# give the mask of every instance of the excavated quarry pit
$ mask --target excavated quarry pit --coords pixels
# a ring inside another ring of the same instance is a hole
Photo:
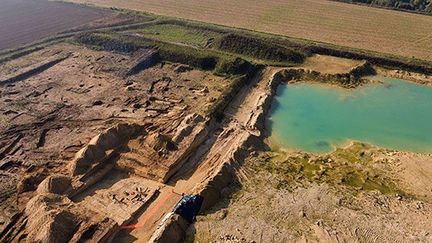
[[[95,50],[62,42],[21,58],[0,64],[1,119],[0,132],[0,180],[1,190],[0,241],[85,242],[113,241],[118,242],[170,242],[182,240],[188,225],[180,216],[170,213],[184,194],[198,194],[204,197],[202,213],[223,198],[222,190],[239,177],[244,159],[252,151],[263,149],[264,123],[276,87],[282,82],[304,79],[335,84],[350,88],[360,85],[365,81],[361,77],[375,73],[373,68],[368,62],[354,62],[333,65],[332,69],[345,72],[319,72],[313,61],[303,67],[286,69],[268,67],[248,77],[237,89],[229,90],[233,80],[179,64],[158,62],[156,49],[144,49],[129,55]],[[220,97],[223,101],[217,112],[224,116],[206,113]],[[226,96],[225,91],[233,92]]]
[[[259,72],[232,94],[226,96],[218,109],[223,109],[224,119],[204,114],[230,84],[230,80],[209,73],[188,68],[177,68],[177,64],[162,64],[151,61],[155,54],[151,51],[141,51],[131,56],[92,50],[67,44],[60,44],[6,64],[8,68],[1,74],[9,78],[22,75],[13,73],[20,67],[29,69],[30,76],[6,82],[2,86],[3,100],[15,105],[3,114],[3,119],[11,121],[3,127],[3,142],[9,148],[3,151],[2,164],[10,176],[1,182],[5,185],[14,176],[21,186],[19,191],[11,191],[11,196],[4,198],[4,212],[11,211],[12,215],[4,215],[5,221],[0,239],[7,241],[22,239],[30,241],[107,241],[111,240],[127,242],[136,240],[162,242],[181,239],[188,225],[182,218],[170,213],[183,194],[198,194],[204,197],[203,211],[213,205],[220,197],[220,191],[234,180],[234,168],[238,166],[248,149],[258,141],[265,107],[268,103],[267,83],[260,80],[270,80],[274,70],[270,69]],[[30,71],[38,68],[37,61],[53,54],[68,56],[63,60],[39,72]],[[50,116],[42,122],[34,114],[42,106]],[[49,154],[50,161],[32,165],[32,159],[37,160],[35,154],[42,158]],[[22,144],[23,139],[33,142],[33,146]],[[40,92],[33,90],[47,86]],[[7,134],[20,135],[17,138]],[[15,114],[30,114],[25,116]]]
[[[182,167],[184,161],[207,136],[208,118],[204,118],[204,113],[229,85],[231,81],[205,71],[175,68],[180,64],[164,64],[153,61],[154,51],[140,51],[131,56],[93,50],[79,46],[62,43],[2,64],[0,89],[1,93],[1,177],[1,241],[24,239],[31,241],[103,241],[112,239],[116,235],[125,239],[133,238],[133,230],[144,227],[140,219],[147,216],[146,212],[151,212],[145,224],[149,235],[141,236],[148,240],[159,223],[160,216],[170,211],[179,200],[182,192],[165,183]],[[163,210],[157,206],[160,200],[164,201]],[[54,62],[40,62],[48,58]],[[68,225],[66,229],[58,225]]]

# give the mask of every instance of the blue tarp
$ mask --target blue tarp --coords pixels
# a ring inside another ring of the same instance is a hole
[[[185,195],[177,204],[175,208],[174,209],[174,213],[178,214],[181,216],[190,223],[194,223],[199,212],[201,208],[203,201],[203,197],[202,197],[198,195]]]

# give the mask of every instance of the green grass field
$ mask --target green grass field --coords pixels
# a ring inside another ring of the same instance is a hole
[[[162,24],[160,25],[155,25],[147,27],[135,32],[143,35],[143,36],[147,38],[155,39],[166,42],[170,42],[192,46],[199,47],[205,47],[211,40],[216,38],[221,35],[217,33],[210,31],[199,30],[191,28],[176,25],[168,24]]]

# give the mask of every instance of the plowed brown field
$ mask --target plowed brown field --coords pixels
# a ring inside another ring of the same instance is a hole
[[[414,56],[421,59],[432,60],[432,17],[389,10],[372,8],[323,0],[240,0],[236,1],[230,0],[130,0],[126,1],[120,0],[69,0],[74,2],[89,3],[104,6],[124,8],[144,11],[157,14],[177,17],[266,32],[330,43],[345,46],[401,55],[410,57]]]
[[[89,22],[103,17],[107,15],[107,11],[104,11],[66,3],[54,2],[46,0],[34,0],[30,1],[24,0],[0,0],[0,50],[15,47],[47,37],[58,32],[66,30],[73,27],[85,24]]]

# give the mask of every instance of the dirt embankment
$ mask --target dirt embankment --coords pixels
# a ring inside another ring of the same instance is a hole
[[[419,73],[400,70],[394,70],[390,69],[378,68],[377,72],[379,75],[391,77],[410,81],[424,85],[431,86],[432,86],[432,75],[430,75]]]
[[[363,79],[363,77],[373,75],[377,73],[374,68],[369,62],[363,62],[363,63],[352,68],[348,72],[344,73],[323,73],[314,70],[301,68],[295,68],[285,69],[276,74],[277,78],[286,81],[286,82],[303,80],[301,81],[312,81],[338,85],[347,88],[354,88],[358,86],[368,82],[367,80]]]

